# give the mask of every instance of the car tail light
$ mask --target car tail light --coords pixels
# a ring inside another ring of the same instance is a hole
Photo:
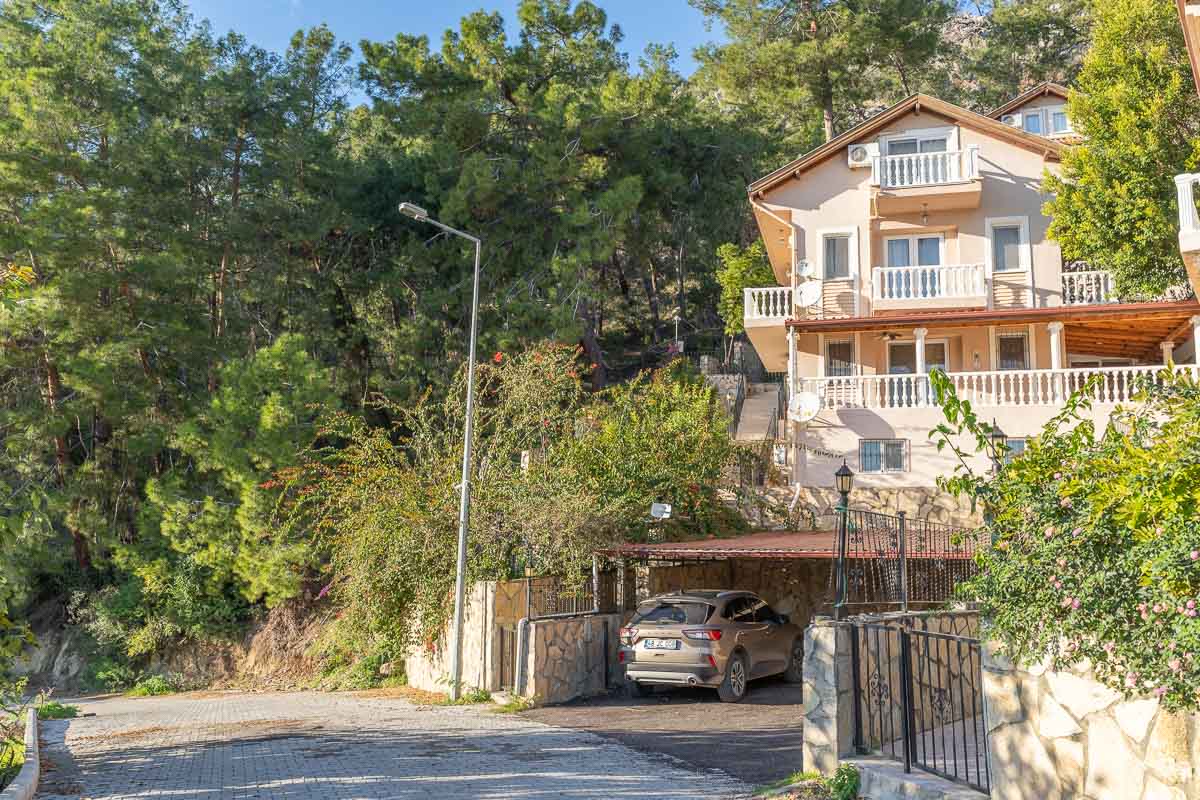
[[[618,663],[624,663],[625,659],[625,652],[622,650],[618,650]]]
[[[722,631],[718,629],[693,629],[682,631],[686,637],[692,639],[698,639],[714,641],[719,641],[722,635]]]
[[[716,661],[714,656],[710,654],[706,657],[708,661],[713,668],[717,667]]]

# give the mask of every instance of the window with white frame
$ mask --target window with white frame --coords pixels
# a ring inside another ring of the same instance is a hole
[[[1059,106],[1047,109],[1049,125],[1049,133],[1053,135],[1069,133],[1073,131],[1065,106]]]
[[[825,279],[843,279],[851,277],[850,266],[850,253],[851,237],[847,234],[827,234],[822,237],[823,246],[824,272]]]
[[[992,273],[1028,271],[1031,267],[1032,255],[1029,238],[1028,217],[1006,217],[1004,218],[987,218],[986,223],[986,232],[989,243],[987,253]]]
[[[854,351],[852,339],[832,340],[826,341],[825,350],[825,373],[826,377],[846,377],[854,375]]]
[[[997,346],[998,366],[999,370],[1025,370],[1029,369],[1028,335],[1022,331],[1018,333],[1000,333],[997,337]]]
[[[948,151],[949,133],[944,131],[936,132],[917,132],[910,136],[902,135],[887,139],[886,144],[886,154],[890,156],[922,153],[943,152]]]
[[[909,455],[908,440],[900,439],[865,439],[860,441],[859,451],[860,469],[862,473],[892,473],[905,472],[909,470]]]
[[[886,267],[933,266],[943,264],[944,238],[942,234],[933,234],[901,237],[889,237],[885,239]]]

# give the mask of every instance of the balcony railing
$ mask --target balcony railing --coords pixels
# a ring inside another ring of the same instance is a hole
[[[940,185],[972,180],[978,177],[978,145],[972,145],[964,150],[884,156],[876,156],[873,163],[872,184],[883,188],[892,189]]]
[[[873,268],[872,295],[876,302],[889,302],[976,298],[986,296],[986,267],[982,264],[898,267],[877,267]]]
[[[744,288],[744,321],[761,321],[782,322],[792,315],[792,289],[785,287],[767,287],[763,288]]]
[[[1093,305],[1119,302],[1110,273],[1102,271],[1086,271],[1062,273],[1062,300],[1064,305]]]
[[[1054,406],[1062,404],[1071,394],[1088,386],[1093,377],[1097,382],[1090,386],[1089,395],[1095,403],[1123,403],[1131,401],[1145,384],[1162,381],[1163,365],[1148,366],[948,373],[960,399],[968,400],[977,407],[1032,406]],[[878,375],[800,379],[799,390],[816,393],[824,409],[896,409],[935,406],[936,400],[927,376],[907,375]],[[1176,365],[1175,372],[1190,372],[1193,377],[1200,378],[1200,366]]]

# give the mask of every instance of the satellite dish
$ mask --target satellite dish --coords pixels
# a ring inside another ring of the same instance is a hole
[[[795,303],[799,308],[807,308],[817,304],[821,300],[822,292],[822,285],[818,282],[807,282],[799,286],[797,291]]]
[[[822,404],[821,399],[816,393],[804,391],[794,395],[789,402],[788,416],[792,421],[800,423],[807,423],[816,417],[820,411]]]
[[[806,260],[800,260],[796,266],[796,272],[799,277],[806,278],[812,278],[815,274],[815,270],[813,264]]]

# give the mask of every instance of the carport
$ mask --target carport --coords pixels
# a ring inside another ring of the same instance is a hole
[[[616,561],[624,577],[620,582],[629,598],[622,606],[631,609],[633,598],[641,599],[663,593],[688,589],[738,589],[756,592],[777,611],[788,615],[797,625],[806,626],[814,613],[828,609],[837,535],[833,531],[789,532],[756,532],[742,536],[680,542],[626,543],[600,551],[601,555]]]

